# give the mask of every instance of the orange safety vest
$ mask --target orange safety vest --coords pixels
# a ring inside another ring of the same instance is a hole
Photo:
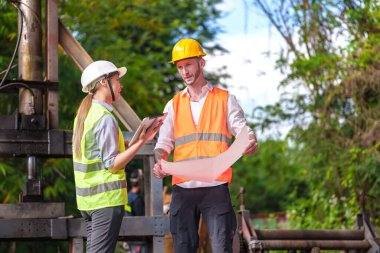
[[[178,161],[207,158],[216,156],[228,149],[231,140],[231,136],[227,129],[227,113],[228,91],[214,87],[207,95],[199,120],[197,128],[194,123],[191,111],[189,95],[184,96],[181,92],[174,96],[173,100],[174,116],[174,137],[175,141],[174,156],[174,162]],[[230,183],[232,178],[232,168],[227,168],[216,180]],[[184,182],[189,180],[173,176],[172,181],[173,185]]]

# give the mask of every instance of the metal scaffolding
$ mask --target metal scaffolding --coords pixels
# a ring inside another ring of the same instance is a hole
[[[19,9],[19,28],[20,38],[18,55],[19,61],[19,80],[5,80],[0,90],[3,93],[15,93],[19,95],[19,108],[13,115],[0,115],[0,157],[26,157],[28,176],[18,204],[0,204],[0,240],[70,240],[70,253],[79,253],[83,252],[86,235],[85,225],[83,218],[66,217],[64,211],[64,203],[42,203],[42,184],[36,173],[36,159],[40,157],[61,158],[67,157],[72,158],[71,143],[72,132],[58,129],[58,43],[73,60],[81,71],[92,62],[91,58],[78,42],[58,19],[58,0],[46,0],[45,36],[46,40],[45,50],[45,81],[43,81],[41,6],[41,0],[22,0],[12,3]],[[163,215],[162,206],[162,181],[153,177],[151,170],[154,164],[154,140],[143,146],[137,154],[135,159],[142,159],[144,172],[145,216],[135,217],[124,217],[118,240],[143,240],[147,242],[148,252],[160,253],[164,251],[164,237],[169,231],[169,222],[167,217]],[[140,119],[124,99],[114,104],[115,114],[129,131],[135,131],[140,123]]]

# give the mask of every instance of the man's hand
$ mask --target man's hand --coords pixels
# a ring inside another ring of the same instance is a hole
[[[162,170],[161,163],[162,162],[159,162],[155,164],[153,168],[153,174],[156,178],[160,179],[165,178],[163,177],[170,175],[168,174]]]
[[[258,144],[256,138],[257,137],[253,137],[253,138],[249,140],[249,143],[246,149],[243,154],[244,155],[252,155],[256,153],[257,153],[258,149]]]
[[[155,152],[155,157],[156,163],[153,168],[153,175],[157,178],[161,179],[168,175],[170,174],[168,174],[162,170],[161,163],[161,159],[166,160],[168,159],[169,154],[165,151],[162,149],[156,149]]]

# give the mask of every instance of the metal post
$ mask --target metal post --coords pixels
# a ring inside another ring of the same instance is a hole
[[[21,11],[19,14],[19,31],[22,32],[18,55],[19,59],[19,78],[25,80],[42,81],[42,47],[41,43],[42,39],[41,20],[41,0],[19,0],[19,7]],[[33,94],[27,89],[21,88],[19,92],[19,113],[26,115],[42,114],[42,94],[40,90],[32,88]],[[25,196],[31,191],[35,194],[41,192],[40,186],[40,182],[35,180],[36,174],[35,157],[32,156],[28,158],[28,181],[26,182],[23,199],[26,200]]]
[[[83,247],[84,243],[83,242],[83,238],[72,238],[71,237],[69,245],[70,244],[69,248],[70,246],[69,252],[72,253],[83,253],[84,251],[83,252]]]
[[[154,156],[150,155],[143,159],[144,165],[144,174],[145,182],[144,186],[146,209],[146,215],[153,216],[163,216],[162,193],[162,180],[158,179],[153,176],[152,169],[155,163]],[[156,235],[158,236],[153,236],[153,243],[149,247],[148,252],[160,253],[164,251],[164,236],[160,235]],[[157,228],[157,231],[161,230],[161,228]]]
[[[45,22],[46,30],[46,41],[45,45],[46,51],[46,80],[54,82],[58,82],[58,17],[58,0],[46,0],[46,24]],[[48,123],[49,129],[58,129],[58,97],[59,99],[58,91],[53,90],[49,90],[47,95],[46,108]]]
[[[28,180],[35,179],[37,178],[36,161],[36,157],[34,156],[29,156],[28,159],[27,166],[28,176]]]
[[[42,47],[41,43],[42,39],[41,22],[41,0],[19,0],[19,6],[22,13],[19,14],[19,31],[21,31],[21,18],[22,20],[22,34],[18,53],[19,61],[18,67],[19,69],[19,78],[25,80],[42,81],[42,68],[41,70],[42,62]],[[37,89],[33,89],[34,97],[27,89],[21,88],[19,92],[19,113],[27,115],[38,114],[42,114],[42,97],[41,92]]]
[[[158,179],[153,176],[152,169],[155,163],[153,155],[144,158],[144,177],[145,181],[144,188],[146,208],[146,215],[152,216],[155,215],[163,215],[162,196],[162,180]]]

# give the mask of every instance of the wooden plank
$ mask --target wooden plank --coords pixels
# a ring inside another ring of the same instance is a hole
[[[64,26],[59,20],[59,42],[65,51],[71,58],[82,72],[86,66],[93,62],[93,60],[89,54],[86,51]],[[138,127],[141,122],[141,120],[130,106],[125,99],[121,97],[119,101],[115,102],[113,105],[115,110],[115,114],[120,120],[125,127],[130,131],[136,131]]]

